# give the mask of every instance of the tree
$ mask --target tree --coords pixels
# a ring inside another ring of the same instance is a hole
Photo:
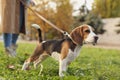
[[[94,0],[93,7],[93,11],[95,14],[99,14],[100,16],[104,18],[115,17],[120,17],[120,0]]]

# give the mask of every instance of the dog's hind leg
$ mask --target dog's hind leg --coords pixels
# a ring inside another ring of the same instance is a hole
[[[41,67],[40,70],[39,74],[40,76],[43,70],[43,66],[44,65],[40,64]]]
[[[44,53],[40,55],[38,59],[33,62],[34,64],[34,68],[37,68],[40,63],[46,59],[49,55]]]
[[[32,62],[36,61],[39,57],[39,56],[43,54],[43,49],[41,44],[39,44],[36,48],[31,56],[25,61],[23,65],[22,70],[27,70],[29,68],[29,64]]]
[[[31,61],[30,59],[31,58],[27,59],[24,63],[22,67],[22,70],[28,70],[29,69],[29,65]]]
[[[40,55],[38,59],[35,61],[34,62],[34,68],[36,69],[40,63],[40,69],[39,75],[42,73],[43,69],[43,64],[42,66],[41,62],[45,60],[48,56],[47,54],[43,54],[41,55]]]

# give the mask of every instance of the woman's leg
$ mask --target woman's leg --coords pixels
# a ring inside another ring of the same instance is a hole
[[[12,48],[15,52],[16,54],[16,50],[18,46],[17,47],[17,43],[16,45],[19,35],[20,34],[12,34],[12,42],[11,46]]]
[[[20,23],[19,27],[19,31],[21,31],[24,21],[24,6],[21,2],[20,4],[20,17],[19,21]],[[12,48],[15,52],[16,54],[17,45],[17,43],[16,45],[19,35],[20,34],[12,34]]]
[[[6,48],[11,46],[12,37],[12,34],[8,33],[3,33],[4,45],[5,49]]]
[[[12,45],[16,45],[18,38],[19,34],[12,34]]]
[[[5,53],[9,56],[15,56],[15,53],[11,47],[12,35],[11,33],[3,33],[4,45],[5,49]]]

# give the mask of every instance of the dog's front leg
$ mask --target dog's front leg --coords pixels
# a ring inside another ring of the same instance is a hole
[[[67,68],[67,60],[65,59],[61,60],[59,62],[59,76],[62,77],[64,76],[64,72],[66,72]]]

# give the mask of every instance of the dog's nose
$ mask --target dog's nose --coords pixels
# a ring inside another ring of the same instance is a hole
[[[99,36],[94,36],[94,40],[93,45],[95,45],[97,43],[98,37]]]
[[[95,41],[97,41],[98,40],[98,36],[94,36]]]

